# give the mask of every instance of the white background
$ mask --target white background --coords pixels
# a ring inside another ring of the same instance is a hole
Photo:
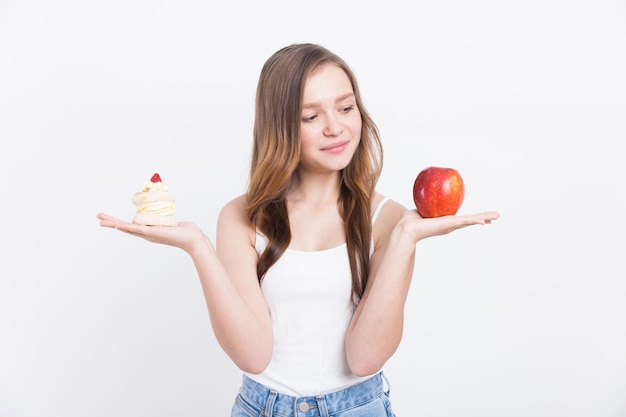
[[[357,74],[366,106],[383,132],[385,166],[379,190],[410,208],[414,176],[427,165],[455,166],[466,180],[466,198],[460,212],[499,210],[502,218],[489,227],[475,227],[419,243],[403,342],[385,368],[392,385],[392,399],[397,416],[459,417],[626,417],[626,306],[624,152],[626,133],[626,5],[619,0],[441,1],[395,1],[239,2],[116,0],[106,2],[22,0],[1,0],[0,5],[0,221],[0,417],[175,417],[228,416],[241,376],[214,339],[194,266],[184,252],[99,227],[95,216],[100,210],[129,220],[134,213],[131,197],[155,171],[160,173],[177,201],[177,219],[194,221],[214,239],[216,215],[223,204],[246,189],[256,80],[263,62],[278,48],[294,42],[319,42],[345,58]]]

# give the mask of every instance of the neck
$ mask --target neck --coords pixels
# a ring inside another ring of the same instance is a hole
[[[320,174],[312,173],[307,173],[297,172],[293,183],[288,195],[289,201],[295,201],[315,203],[322,203],[330,202],[334,204],[338,200],[340,188],[340,173],[336,172]]]

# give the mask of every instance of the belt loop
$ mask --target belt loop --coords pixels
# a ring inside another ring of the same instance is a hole
[[[380,373],[383,380],[383,390],[388,396],[390,392],[390,384],[388,379],[385,374],[381,371],[381,373]],[[386,390],[385,388],[386,385]]]
[[[268,396],[265,406],[264,414],[262,414],[266,417],[272,417],[273,415],[273,411],[274,403],[278,394],[275,390],[270,390],[270,394]]]
[[[320,395],[316,396],[317,403],[320,415],[320,417],[329,417],[328,410],[326,402],[326,399],[324,395]]]

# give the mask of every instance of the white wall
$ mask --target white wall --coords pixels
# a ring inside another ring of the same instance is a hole
[[[129,220],[133,216],[132,195],[154,171],[160,173],[177,199],[179,219],[195,221],[213,238],[218,209],[245,188],[256,82],[263,60],[285,44],[306,41],[321,43],[343,56],[357,72],[365,102],[382,131],[387,159],[379,190],[410,207],[413,178],[428,164],[457,167],[465,179],[467,191],[462,213],[498,209],[502,218],[490,227],[474,227],[418,244],[415,276],[408,301],[404,341],[385,369],[392,383],[392,398],[397,416],[622,417],[626,415],[626,301],[623,145],[626,134],[626,5],[619,0],[441,1],[399,1],[237,2],[114,0],[110,2],[7,0],[0,1],[0,174],[2,197],[0,212],[0,417],[227,416],[241,377],[215,341],[193,265],[182,251],[153,244],[98,226],[95,215],[100,210]]]

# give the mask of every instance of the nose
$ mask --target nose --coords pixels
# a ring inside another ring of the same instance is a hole
[[[338,116],[330,114],[326,117],[325,122],[324,131],[324,135],[329,136],[337,136],[343,132],[343,126],[339,120],[338,121]]]

